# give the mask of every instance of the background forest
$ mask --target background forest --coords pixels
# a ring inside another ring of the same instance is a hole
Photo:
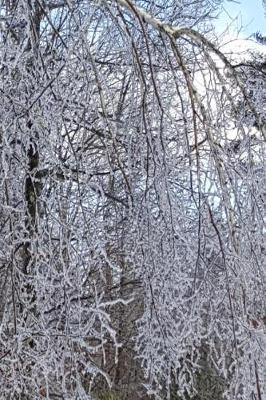
[[[72,400],[266,400],[266,317],[265,212],[266,64],[264,51],[237,59],[224,52],[213,26],[223,4],[223,0],[2,0],[0,7],[0,386],[0,400],[23,400],[53,399]],[[257,41],[265,45],[263,34],[257,33]]]

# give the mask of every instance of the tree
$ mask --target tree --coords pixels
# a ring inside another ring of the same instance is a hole
[[[196,395],[198,389],[197,378],[207,363],[222,382],[226,398],[262,399],[265,392],[265,340],[263,331],[265,323],[265,253],[263,220],[265,207],[263,164],[265,132],[265,116],[259,103],[252,98],[235,67],[219,49],[208,21],[220,1],[188,0],[182,2],[114,0],[92,1],[43,1],[20,0],[3,2],[1,13],[1,255],[1,283],[0,380],[3,398],[22,399],[56,398],[71,399],[90,399],[91,393],[96,394],[104,379],[107,383],[124,384],[120,371],[134,369],[134,381],[144,380],[147,395],[157,398],[170,398],[171,390],[183,398]],[[238,115],[241,100],[252,119],[255,131]],[[141,388],[134,386],[135,398]]]

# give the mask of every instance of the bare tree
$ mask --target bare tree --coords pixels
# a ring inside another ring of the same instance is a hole
[[[145,393],[156,399],[169,398],[173,389],[183,399],[198,393],[197,378],[207,362],[221,381],[225,397],[262,400],[266,392],[265,331],[265,193],[263,187],[265,183],[265,111],[262,104],[253,97],[238,69],[219,49],[209,21],[220,1],[150,1],[135,0],[69,1],[13,0],[2,2],[0,15],[1,99],[1,223],[0,244],[1,280],[0,381],[3,398],[22,399],[90,399],[105,382],[109,385],[133,385],[130,396],[145,398],[140,383],[144,383]],[[244,104],[244,116],[239,111],[239,104]]]

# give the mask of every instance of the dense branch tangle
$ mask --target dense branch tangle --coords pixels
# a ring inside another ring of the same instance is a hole
[[[261,349],[263,345],[265,273],[263,269],[263,217],[265,197],[262,168],[264,154],[265,116],[253,101],[234,67],[210,39],[207,16],[219,2],[187,1],[169,5],[167,1],[96,1],[50,2],[21,0],[3,3],[1,11],[1,220],[1,287],[0,382],[4,398],[38,398],[88,399],[90,390],[96,395],[105,380],[116,387],[125,387],[132,399],[150,392],[155,398],[165,398],[173,391],[186,398],[199,390],[198,377],[207,364],[229,400],[240,393],[243,400],[262,397],[266,364]],[[244,126],[245,119],[239,109],[242,100],[256,122],[256,128]],[[142,382],[147,385],[143,394]]]

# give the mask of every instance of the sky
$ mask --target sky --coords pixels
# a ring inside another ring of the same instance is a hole
[[[220,35],[221,43],[224,43],[221,50],[233,54],[237,57],[247,57],[246,55],[249,50],[262,53],[266,55],[266,46],[257,43],[252,35],[257,32],[259,32],[266,37],[266,9],[263,8],[262,0],[225,0],[223,4],[223,9],[214,24],[217,32]]]
[[[218,19],[216,24],[218,32],[224,31],[231,22],[239,28],[243,27],[242,28],[241,37],[247,37],[258,31],[262,34],[266,35],[266,11],[263,7],[262,0],[239,0],[229,1],[224,1],[223,10]]]

